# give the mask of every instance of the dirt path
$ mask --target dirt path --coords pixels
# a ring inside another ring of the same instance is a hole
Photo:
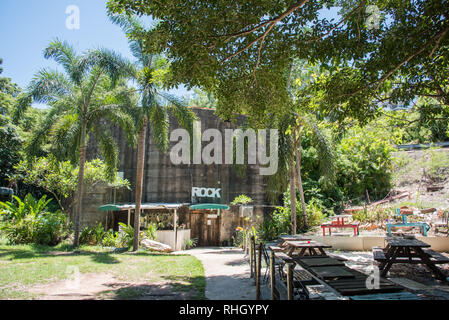
[[[215,247],[211,248],[198,248],[182,252],[192,255],[201,261],[204,267],[206,280],[206,289],[205,294],[207,299],[214,300],[253,300],[256,298],[254,280],[250,278],[250,269],[248,264],[241,249],[231,248],[220,248]]]
[[[38,300],[77,300],[120,299],[157,300],[172,300],[170,299],[183,300],[189,298],[187,292],[175,292],[172,285],[167,281],[150,283],[142,282],[131,282],[117,279],[113,275],[106,273],[94,273],[90,274],[80,274],[79,281],[68,280],[64,280],[43,284],[36,285],[28,289],[27,291],[38,296]]]

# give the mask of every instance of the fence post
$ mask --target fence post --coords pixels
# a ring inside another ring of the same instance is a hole
[[[275,252],[271,251],[270,256],[270,282],[271,296],[272,300],[275,300],[275,258],[274,253]]]
[[[294,300],[294,292],[293,287],[294,289],[293,276],[293,264],[289,263],[287,263],[287,296],[288,300]]]
[[[256,247],[255,238],[256,237],[252,236],[251,242],[253,258],[252,260],[253,262],[253,271],[255,278],[255,283],[256,285],[256,280],[257,272],[256,267],[257,269],[257,254]]]
[[[258,254],[257,258],[256,277],[256,300],[260,300],[260,285],[261,267],[261,260],[262,248],[263,244],[261,243],[259,243]]]
[[[252,237],[250,237],[249,250],[249,256],[250,272],[250,277],[252,278],[254,277],[253,268],[253,257],[252,248],[253,250],[252,241]]]

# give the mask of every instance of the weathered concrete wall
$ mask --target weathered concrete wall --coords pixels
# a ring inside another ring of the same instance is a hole
[[[100,212],[97,208],[103,204],[110,203],[113,196],[110,188],[105,185],[98,185],[94,186],[86,187],[84,191],[83,201],[82,204],[83,212],[81,216],[80,223],[81,230],[86,227],[101,223],[105,226],[106,222],[106,217],[105,212]],[[75,205],[72,210],[71,214],[71,218],[73,222],[75,212],[77,206]]]
[[[142,201],[151,202],[191,203],[191,187],[222,188],[222,203],[229,203],[236,197],[242,194],[249,196],[254,200],[254,204],[260,205],[266,203],[264,177],[260,175],[258,165],[248,165],[246,171],[243,176],[239,176],[237,172],[232,165],[173,165],[170,160],[169,152],[163,153],[158,150],[152,139],[152,129],[149,124],[147,132],[147,142],[145,158],[143,197]],[[129,146],[126,137],[120,129],[114,129],[114,135],[119,147],[119,154],[120,162],[119,171],[124,172],[124,176],[135,186],[136,164],[136,149]],[[224,138],[224,130],[238,128],[233,124],[224,122],[214,115],[214,110],[210,109],[194,108],[193,111],[201,122],[202,131],[213,128],[220,129]],[[101,156],[93,138],[88,149],[88,160]],[[126,193],[121,201],[128,202],[134,202],[134,191]],[[170,116],[170,132],[180,127],[177,121]],[[172,142],[169,146],[169,151],[177,142]],[[238,121],[241,125],[245,119],[241,117]],[[205,146],[210,142],[203,142],[201,146]],[[224,160],[224,141],[223,143],[223,164]]]
[[[149,203],[161,202],[174,203],[191,203],[191,187],[221,188],[222,203],[229,204],[236,197],[242,194],[249,196],[254,200],[254,205],[267,205],[265,190],[266,184],[263,177],[259,173],[259,165],[247,165],[245,173],[241,177],[232,165],[173,165],[170,160],[169,152],[163,153],[158,150],[152,138],[152,129],[150,124],[147,129],[147,141],[145,157],[144,181],[142,201]],[[118,128],[113,128],[113,134],[119,149],[119,171],[124,172],[124,177],[130,181],[132,190],[118,192],[116,202],[135,203],[134,191],[136,178],[137,150],[129,145],[125,134]],[[222,121],[214,113],[214,109],[192,108],[193,111],[201,122],[202,133],[208,129],[215,128],[221,131],[224,139],[224,129],[234,129],[243,124],[245,117],[240,117],[237,121],[237,125]],[[100,218],[97,208],[101,205],[113,201],[112,196],[106,197],[107,191],[97,191],[86,191],[83,220],[87,223],[92,223]],[[101,158],[98,146],[94,137],[92,137],[87,152],[87,159]],[[180,127],[175,119],[170,117],[170,132]],[[169,145],[168,152],[177,143],[172,141]],[[205,146],[210,142],[203,142],[201,146]],[[223,160],[225,155],[223,141]],[[222,237],[228,237],[228,232]]]
[[[356,237],[336,236],[311,236],[310,239],[326,244],[331,245],[333,250],[334,249],[353,251],[369,251],[376,246],[381,247],[385,247],[386,243],[385,240],[386,236],[360,236]],[[449,237],[424,237],[418,236],[415,238],[431,245],[432,250],[443,252],[449,252]]]

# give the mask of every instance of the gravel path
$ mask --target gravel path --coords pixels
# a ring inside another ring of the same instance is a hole
[[[250,270],[249,265],[245,258],[242,249],[230,248],[208,247],[210,248],[197,248],[182,252],[193,255],[201,261],[204,267],[206,280],[206,290],[205,294],[207,299],[214,300],[253,300],[256,298],[254,280],[250,278]]]

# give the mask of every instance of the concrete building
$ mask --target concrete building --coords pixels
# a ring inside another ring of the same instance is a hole
[[[238,167],[234,165],[220,164],[207,165],[203,164],[176,165],[171,162],[169,152],[160,152],[152,140],[152,129],[149,124],[147,132],[142,203],[177,203],[188,204],[202,202],[211,202],[229,205],[236,197],[243,194],[253,199],[252,208],[242,209],[237,206],[231,206],[229,210],[221,212],[220,217],[214,217],[213,212],[204,212],[203,216],[212,218],[199,219],[197,223],[211,226],[202,228],[206,234],[208,229],[216,229],[213,234],[206,237],[210,240],[198,239],[205,245],[216,245],[225,243],[231,240],[236,227],[251,223],[247,220],[260,221],[275,208],[267,202],[266,196],[264,176],[260,175],[258,165],[246,165]],[[85,198],[82,223],[83,227],[101,221],[105,221],[105,214],[98,211],[98,207],[107,203],[135,203],[134,187],[136,178],[137,152],[136,148],[130,147],[125,135],[120,129],[115,129],[114,134],[119,147],[119,172],[123,172],[124,178],[130,181],[133,190],[128,191],[124,190],[113,191],[101,186],[88,190]],[[239,117],[236,124],[225,122],[215,115],[213,109],[199,108],[191,108],[201,123],[202,131],[213,128],[221,131],[224,138],[224,130],[237,128],[244,123],[245,117]],[[204,195],[207,188],[219,190],[220,197],[212,199],[197,197],[192,197],[192,188],[202,188]],[[187,204],[185,210],[180,211],[179,223],[193,229],[191,215],[192,214]],[[99,150],[93,138],[88,148],[88,160],[100,157]],[[170,132],[180,127],[177,121],[170,117]],[[169,145],[169,151],[177,143],[172,141]],[[126,221],[126,217],[121,216],[116,218]],[[205,238],[203,236],[194,234],[193,237]],[[205,146],[210,142],[203,142],[201,146]]]

